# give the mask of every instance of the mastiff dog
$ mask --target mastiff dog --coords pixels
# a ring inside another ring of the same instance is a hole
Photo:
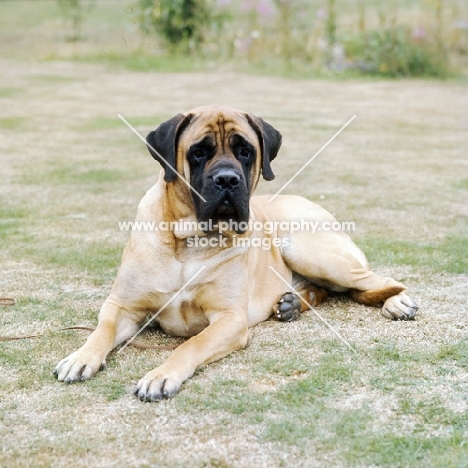
[[[405,286],[391,278],[379,276],[372,271],[363,253],[345,232],[328,229],[291,229],[291,225],[305,227],[313,223],[334,223],[336,219],[323,208],[299,196],[252,196],[261,176],[268,181],[274,178],[271,164],[277,155],[282,141],[281,134],[271,125],[255,115],[224,106],[212,105],[197,108],[169,119],[147,135],[147,146],[151,154],[163,167],[158,181],[144,196],[138,207],[136,222],[151,222],[155,229],[133,231],[123,254],[120,268],[111,292],[100,310],[97,328],[92,332],[83,346],[58,363],[54,372],[59,381],[70,383],[90,379],[101,369],[109,352],[135,335],[149,315],[166,334],[189,338],[175,349],[165,362],[145,375],[136,385],[133,393],[143,401],[156,401],[174,396],[185,380],[191,377],[199,366],[212,362],[246,346],[249,338],[249,329],[273,315],[281,321],[295,320],[301,312],[324,301],[328,291],[348,292],[354,301],[368,305],[381,305],[382,314],[389,319],[406,320],[414,318],[418,307],[407,294]]]

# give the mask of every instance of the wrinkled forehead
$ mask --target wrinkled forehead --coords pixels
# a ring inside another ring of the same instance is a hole
[[[258,138],[256,133],[247,120],[245,113],[228,108],[221,111],[218,108],[212,109],[201,108],[201,110],[195,109],[187,114],[190,116],[190,121],[185,129],[179,139],[179,143],[186,148],[202,141],[208,142],[217,148],[223,148],[232,141],[232,137],[237,134],[253,145],[257,147],[259,143]]]

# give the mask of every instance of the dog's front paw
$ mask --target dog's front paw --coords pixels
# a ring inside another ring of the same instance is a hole
[[[276,317],[278,320],[288,322],[296,320],[299,318],[301,311],[301,305],[299,297],[295,294],[290,292],[283,295],[273,309]]]
[[[175,375],[171,375],[171,373],[164,372],[161,368],[157,368],[147,373],[139,382],[138,382],[133,391],[133,392],[141,401],[154,402],[164,399],[174,397],[178,392],[183,382],[183,381]]]
[[[74,382],[87,380],[93,377],[97,372],[105,367],[105,362],[95,356],[90,355],[82,348],[60,361],[53,372],[57,379],[66,383],[70,383]]]
[[[410,297],[403,293],[399,294],[391,297],[386,300],[382,309],[382,315],[389,319],[398,320],[412,320],[415,316],[418,309],[418,306]]]

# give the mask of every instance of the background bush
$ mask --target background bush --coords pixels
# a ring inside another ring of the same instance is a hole
[[[419,37],[416,32],[406,26],[396,26],[387,28],[369,31],[345,42],[345,52],[355,67],[366,73],[385,75],[394,77],[403,76],[423,76],[444,77],[448,75],[450,70],[449,57],[445,47],[424,37]],[[425,35],[424,30],[419,31],[420,36]]]
[[[216,13],[215,2],[208,0],[140,0],[141,15],[140,16],[140,25],[143,31],[147,33],[155,33],[162,37],[172,52],[179,52],[186,53],[198,49],[205,39],[213,24],[220,22],[220,15]]]

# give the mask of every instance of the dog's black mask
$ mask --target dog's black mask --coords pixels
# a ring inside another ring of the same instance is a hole
[[[229,141],[222,142],[223,148],[218,148],[215,142],[208,136],[190,146],[186,151],[185,156],[190,167],[190,176],[191,194],[198,222],[215,225],[221,221],[231,222],[237,233],[245,232],[249,216],[249,199],[253,189],[252,170],[257,157],[261,157],[261,170],[264,178],[271,181],[274,177],[270,163],[277,156],[281,143],[281,134],[262,119],[248,114],[244,114],[248,122],[258,137],[261,154],[257,154],[256,148],[242,136],[234,132],[229,138]],[[191,115],[179,114],[164,123],[147,135],[147,146],[152,156],[161,163],[165,170],[164,179],[168,182],[174,182],[179,175],[175,172],[177,165],[178,143],[183,131],[190,125]]]
[[[188,149],[187,157],[190,167],[190,183],[200,196],[192,192],[192,197],[195,207],[198,222],[210,222],[215,225],[221,221],[230,222],[236,232],[241,233],[245,232],[247,223],[249,219],[249,200],[250,196],[252,167],[257,157],[255,148],[240,135],[234,135],[229,143],[229,147],[225,148],[225,154],[217,154],[217,149],[208,137]]]

